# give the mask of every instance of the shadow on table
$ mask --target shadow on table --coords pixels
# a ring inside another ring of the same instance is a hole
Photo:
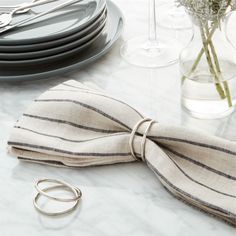
[[[217,136],[231,140],[236,140],[236,112],[233,112],[231,115],[224,118],[218,119],[207,120],[194,118],[186,112],[182,110],[181,121],[182,126],[189,128],[196,128]]]
[[[81,213],[83,207],[83,203],[82,198],[74,211],[70,213],[55,217],[55,216],[52,217],[48,216],[38,213],[38,220],[41,225],[44,229],[54,230],[60,230],[68,227],[78,218],[80,213]],[[59,207],[58,212],[60,209]]]

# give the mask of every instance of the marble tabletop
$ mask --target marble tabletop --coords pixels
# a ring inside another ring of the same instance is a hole
[[[46,236],[50,235],[65,236],[77,235],[86,236],[117,236],[123,235],[148,236],[177,235],[186,236],[197,235],[232,236],[236,234],[236,229],[216,219],[186,205],[173,197],[162,186],[151,170],[144,163],[116,164],[118,165],[75,169],[65,169],[21,162],[7,154],[6,143],[13,125],[27,107],[37,96],[50,87],[69,79],[75,79],[93,87],[101,89],[112,95],[129,103],[144,114],[161,122],[203,129],[210,133],[230,139],[236,139],[236,113],[225,119],[210,121],[193,119],[180,108],[180,78],[177,64],[161,69],[146,69],[134,67],[126,63],[119,55],[119,49],[122,41],[134,36],[147,33],[147,5],[145,0],[114,0],[126,16],[126,26],[122,37],[108,54],[95,63],[81,70],[65,75],[45,80],[10,84],[4,83],[0,84],[0,185],[0,236],[24,235],[37,236]],[[66,217],[52,219],[41,215],[36,212],[32,204],[32,200],[35,193],[34,184],[37,179],[44,177],[55,178],[67,181],[80,187],[83,192],[83,198],[80,206],[76,212]],[[181,31],[176,31],[159,28],[159,34],[170,34],[180,40],[185,45],[191,37],[191,30]]]

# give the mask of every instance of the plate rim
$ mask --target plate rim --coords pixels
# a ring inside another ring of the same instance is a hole
[[[60,45],[68,41],[68,43],[71,39],[72,38],[76,36],[77,37],[81,36],[81,34],[85,34],[94,27],[95,27],[95,25],[99,23],[103,17],[106,10],[106,6],[103,10],[97,17],[93,22],[77,32],[76,32],[65,37],[54,40],[51,40],[46,42],[27,44],[29,45],[0,45],[0,52],[2,49],[1,47],[7,47],[11,49],[9,50],[13,50],[9,52],[5,52],[7,51],[7,49],[3,49],[4,51],[3,53],[21,53],[26,51],[24,50],[29,51],[27,52],[34,50],[32,49],[27,49],[28,46],[28,48],[32,47],[31,48],[38,45],[39,46],[41,47],[46,46],[49,44],[53,44],[52,48],[53,46],[54,48],[57,44],[56,45],[54,45],[55,41],[57,41],[56,44],[60,39],[60,41],[58,44],[59,46]],[[43,50],[41,49],[36,49],[36,51]],[[13,51],[15,48],[17,51]],[[65,39],[69,39],[67,40],[65,42]],[[19,48],[20,50],[19,52],[18,50]]]
[[[95,61],[100,58],[105,54],[111,49],[113,44],[115,44],[123,32],[125,19],[123,14],[120,9],[113,1],[109,0],[107,0],[107,3],[111,4],[116,10],[119,14],[120,21],[119,23],[118,30],[110,41],[103,49],[92,56],[82,61],[73,63],[73,64],[60,68],[53,70],[31,74],[27,74],[16,76],[17,75],[11,76],[0,76],[0,82],[8,82],[12,83],[22,81],[29,81],[47,79],[51,79],[51,77],[56,76],[57,76],[62,73],[64,74],[70,72],[72,72],[85,66]],[[122,22],[121,26],[120,22]]]
[[[11,46],[12,44],[15,45],[25,45],[29,43],[31,44],[33,43],[37,43],[50,41],[56,39],[62,38],[69,35],[74,33],[80,29],[87,26],[92,21],[100,14],[106,5],[106,0],[97,0],[95,1],[100,1],[101,5],[100,8],[95,11],[93,16],[87,21],[85,22],[77,28],[75,28],[65,32],[65,31],[60,32],[56,34],[50,35],[46,37],[42,37],[31,39],[10,39],[12,40],[6,39],[1,39],[1,36],[0,39],[0,44],[3,45]]]
[[[95,35],[95,36],[88,40],[83,43],[83,44],[73,48],[67,52],[68,51],[66,51],[56,54],[49,56],[44,57],[36,59],[19,60],[16,64],[12,65],[12,67],[20,65],[24,63],[24,66],[31,66],[33,62],[33,64],[41,63],[41,62],[45,61],[45,57],[47,59],[46,63],[52,63],[49,61],[55,59],[59,58],[57,57],[58,55],[63,58],[65,54],[68,54],[68,57],[73,50],[78,50],[78,52],[82,49],[80,48],[84,48],[85,45],[89,46],[91,43],[89,42],[92,42],[96,40],[97,36],[100,36],[101,32],[102,33],[105,26],[105,23],[101,28]],[[11,63],[9,59],[9,64],[5,63],[4,65],[2,62],[2,65],[0,60],[0,66],[9,66]]]
[[[11,57],[12,55],[13,58],[3,59],[1,57],[2,56],[0,52],[0,67],[2,65],[11,65],[12,63],[16,65],[23,63],[26,64],[29,62],[38,63],[39,59],[43,60],[45,57],[46,59],[49,57],[60,54],[66,51],[67,50],[72,50],[74,46],[75,47],[79,47],[81,46],[94,37],[96,37],[97,33],[103,28],[106,23],[106,10],[103,14],[103,16],[100,21],[95,23],[92,28],[96,28],[91,32],[86,34],[86,31],[83,37],[77,36],[79,37],[75,39],[66,43],[47,49],[43,50],[39,50],[22,53],[23,52],[15,53],[4,53]],[[24,59],[19,58],[15,60],[13,59],[15,57],[20,54],[23,58],[26,53],[28,58]],[[40,53],[49,53],[49,55],[40,56],[36,56]],[[30,58],[30,57],[33,53],[34,58]],[[61,50],[61,52],[55,52],[56,49],[56,51]],[[70,49],[68,49],[68,45],[70,45]],[[8,54],[13,54],[11,55]]]

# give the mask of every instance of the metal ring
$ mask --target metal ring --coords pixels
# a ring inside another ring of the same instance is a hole
[[[37,202],[40,197],[40,196],[44,196],[39,192],[35,197],[33,201],[34,207],[41,213],[48,216],[57,216],[69,213],[76,209],[77,206],[79,202],[80,198],[79,198],[76,200],[74,205],[68,209],[63,211],[55,212],[48,212],[39,207],[39,204],[38,206]],[[46,192],[54,189],[61,188],[66,188],[72,190],[67,186],[63,184],[62,185],[58,185],[45,188],[42,191]],[[77,188],[74,188],[75,192],[76,190],[77,195],[79,195],[81,191]]]
[[[146,146],[147,136],[150,130],[150,129],[155,122],[156,124],[156,121],[152,120],[151,119],[143,135],[141,145],[141,157],[144,162],[146,161],[145,154],[145,150]]]
[[[43,195],[48,198],[52,199],[56,201],[65,202],[71,202],[76,201],[80,199],[82,195],[82,193],[80,189],[73,186],[63,181],[56,180],[52,179],[41,179],[37,181],[35,185],[36,190],[42,195]],[[55,183],[56,183],[64,186],[70,189],[75,195],[75,197],[73,198],[64,198],[56,197],[52,196],[46,192],[45,192],[47,188],[43,189],[40,189],[39,184],[44,182]]]
[[[137,132],[141,124],[142,124],[148,121],[152,121],[151,120],[150,118],[145,118],[141,120],[134,126],[134,128],[132,130],[131,135],[130,133],[129,145],[131,153],[131,155],[135,158],[133,159],[139,160],[138,156],[137,158],[134,151],[134,149],[133,144],[136,132]]]

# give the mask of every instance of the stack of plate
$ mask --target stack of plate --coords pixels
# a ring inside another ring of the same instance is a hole
[[[80,2],[49,14],[25,25],[8,32],[0,35],[0,80],[5,80],[9,81],[26,79],[43,78],[69,71],[78,68],[94,61],[108,51],[120,35],[123,27],[123,17],[119,9],[112,2],[104,0],[84,0]],[[49,4],[43,5],[34,9],[34,14],[37,14],[65,1],[66,0],[58,0]],[[28,14],[23,14],[14,18],[14,23],[30,16]],[[9,0],[13,4],[25,2],[25,0]],[[6,5],[10,5],[8,0],[4,0]]]

